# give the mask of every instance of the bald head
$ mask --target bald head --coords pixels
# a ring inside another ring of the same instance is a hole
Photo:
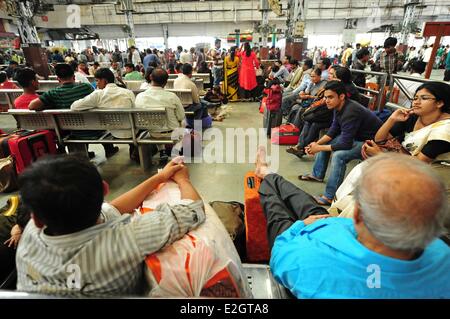
[[[448,217],[448,206],[444,184],[432,170],[430,166],[410,156],[394,154],[391,153],[377,156],[368,160],[355,189],[355,199],[359,207],[364,224],[374,237],[392,249],[411,251],[423,249],[434,239],[443,234],[445,221]]]
[[[164,87],[166,84],[169,76],[168,75],[167,71],[161,68],[156,68],[152,71],[151,76],[151,82],[153,86],[155,86]]]

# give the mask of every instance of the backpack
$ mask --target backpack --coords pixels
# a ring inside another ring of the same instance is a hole
[[[272,111],[277,111],[281,108],[282,98],[282,89],[280,85],[278,84],[273,84],[268,91],[268,93],[266,101],[266,106],[267,110]]]
[[[224,225],[232,240],[242,261],[246,260],[246,234],[244,218],[244,205],[241,203],[233,201],[229,202],[219,201],[214,201],[209,203],[216,213],[217,215]]]

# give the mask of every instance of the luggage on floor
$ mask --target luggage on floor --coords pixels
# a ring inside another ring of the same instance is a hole
[[[281,110],[275,111],[271,111],[266,108],[264,111],[263,126],[265,128],[267,128],[266,133],[269,138],[271,135],[271,130],[272,128],[280,126],[282,122],[282,114]]]
[[[281,109],[282,99],[282,89],[280,85],[278,84],[274,84],[272,85],[271,85],[268,91],[268,93],[266,101],[266,108],[271,111],[277,111]]]
[[[260,104],[259,111],[259,112],[263,114],[265,109],[266,109],[266,103],[267,97],[263,97]]]
[[[253,171],[246,173],[244,181],[245,216],[246,238],[246,242],[247,262],[269,262],[270,257],[267,234],[267,222],[263,212],[258,191],[260,186],[260,180]]]
[[[17,177],[17,173],[15,167],[13,158],[10,154],[10,156],[0,159],[0,192],[4,192],[6,193],[14,191],[18,189]]]
[[[216,213],[217,215],[224,225],[231,238],[242,261],[246,260],[246,249],[245,245],[246,239],[245,233],[244,210],[244,204],[237,202],[233,201],[229,202],[221,201],[214,201],[209,203]]]
[[[298,142],[300,131],[298,127],[291,123],[287,123],[282,125],[278,127],[273,128],[271,134],[271,142],[272,144],[283,145],[296,145]]]
[[[291,123],[301,130],[303,126],[303,118],[302,116],[305,110],[300,104],[295,104],[291,109],[288,116],[287,123]]]
[[[10,152],[8,141],[10,139],[13,137],[13,134],[0,134],[0,158],[4,158],[8,157],[11,153]]]
[[[54,132],[47,130],[40,131],[20,131],[12,134],[8,141],[9,150],[15,161],[16,169],[17,173],[19,174],[28,166],[42,156],[48,154],[56,154],[57,151]],[[2,148],[4,152],[4,148],[2,144]]]

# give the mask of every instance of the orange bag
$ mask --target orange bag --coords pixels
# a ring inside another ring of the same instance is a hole
[[[263,212],[258,191],[261,183],[260,179],[256,176],[254,172],[249,172],[245,175],[244,184],[245,214],[246,238],[247,262],[268,262],[270,258],[267,234],[267,222]]]

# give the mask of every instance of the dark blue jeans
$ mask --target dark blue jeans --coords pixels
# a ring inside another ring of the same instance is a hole
[[[354,141],[351,149],[347,150],[340,150],[332,152],[320,152],[316,155],[313,168],[313,175],[318,178],[324,179],[327,169],[330,157],[332,154],[331,165],[331,171],[326,186],[324,196],[330,199],[333,199],[338,188],[341,184],[345,176],[346,164],[352,160],[357,159],[362,159],[361,153],[361,149],[364,142],[360,141]],[[328,143],[331,145],[337,142],[340,137],[340,135]]]
[[[301,132],[299,138],[297,146],[298,149],[302,149],[307,146],[311,143],[315,141],[319,138],[320,132],[323,129],[327,128],[331,125],[330,124],[325,122],[321,123],[315,122],[309,122],[305,121]]]

